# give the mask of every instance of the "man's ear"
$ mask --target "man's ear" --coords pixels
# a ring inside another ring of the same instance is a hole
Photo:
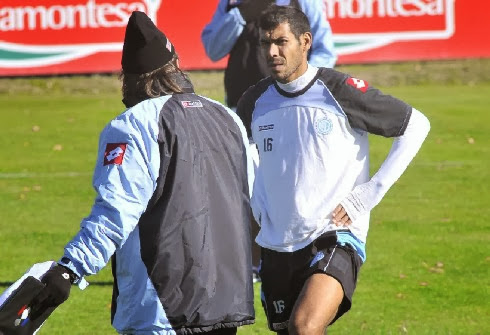
[[[303,51],[308,52],[312,45],[312,36],[311,32],[306,32],[300,36],[300,41],[303,48]]]

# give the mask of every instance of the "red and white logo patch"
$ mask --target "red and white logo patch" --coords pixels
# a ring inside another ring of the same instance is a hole
[[[120,165],[122,164],[127,145],[127,143],[107,143],[104,156],[104,166],[111,164]]]
[[[366,81],[359,79],[351,77],[347,79],[347,84],[348,84],[359,90],[364,93],[366,92],[368,88],[368,84]]]
[[[197,100],[195,101],[183,101],[181,102],[184,108],[199,107],[203,107],[203,105],[201,101]]]

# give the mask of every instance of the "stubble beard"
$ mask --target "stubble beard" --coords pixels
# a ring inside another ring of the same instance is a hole
[[[286,84],[292,81],[292,80],[287,79],[289,78],[298,71],[302,64],[302,58],[303,57],[299,56],[296,58],[294,58],[291,66],[292,67],[288,67],[286,62],[285,69],[282,73],[282,75],[280,72],[272,75],[276,81],[277,81],[282,84]],[[297,77],[293,79],[293,80],[297,78]]]

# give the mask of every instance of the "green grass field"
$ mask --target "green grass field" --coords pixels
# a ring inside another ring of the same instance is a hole
[[[445,70],[433,72],[433,76],[424,74],[431,64],[413,65],[401,64],[342,67],[343,71],[358,74],[383,90],[408,102],[428,116],[432,129],[423,147],[405,173],[373,211],[367,247],[367,261],[362,268],[352,310],[329,329],[329,334],[490,334],[490,167],[490,81],[488,77],[490,62],[453,62]],[[59,258],[64,245],[77,231],[80,220],[89,213],[94,196],[91,186],[91,175],[95,163],[98,135],[105,124],[123,110],[117,78],[113,76],[92,77],[0,79],[0,130],[2,146],[0,159],[0,292],[18,278],[34,263]],[[114,334],[110,321],[110,303],[112,284],[110,270],[107,266],[101,273],[88,279],[91,285],[85,292],[73,289],[69,300],[56,310],[40,331],[39,335],[74,334]],[[222,72],[190,73],[198,92],[223,101]],[[239,329],[239,334],[269,334],[259,299],[260,284],[256,284],[256,325]],[[372,168],[373,172],[387,154],[392,140],[371,137]]]

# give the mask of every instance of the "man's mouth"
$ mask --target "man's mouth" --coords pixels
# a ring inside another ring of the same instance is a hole
[[[284,64],[281,62],[269,62],[268,65],[271,69],[276,69]]]

